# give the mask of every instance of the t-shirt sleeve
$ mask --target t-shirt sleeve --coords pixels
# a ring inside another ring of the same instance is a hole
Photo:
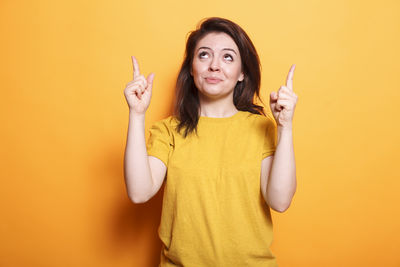
[[[264,140],[263,153],[262,157],[265,158],[269,156],[273,155],[276,149],[276,143],[277,139],[276,126],[274,119],[268,114],[265,118],[265,131]]]
[[[146,144],[147,150],[147,155],[156,157],[162,161],[168,167],[168,161],[171,149],[173,145],[172,142],[172,134],[169,127],[167,120],[163,120],[157,122],[153,124],[151,128],[149,129],[150,135]]]

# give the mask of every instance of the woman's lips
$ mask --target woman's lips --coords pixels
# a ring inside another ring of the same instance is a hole
[[[205,77],[206,82],[212,84],[216,84],[222,81],[221,79],[211,77],[207,77],[206,79]]]

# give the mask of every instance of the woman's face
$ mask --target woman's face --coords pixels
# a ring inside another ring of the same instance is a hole
[[[211,99],[217,99],[227,97],[233,97],[233,91],[237,82],[244,80],[244,75],[241,69],[241,57],[237,46],[231,37],[225,33],[217,32],[213,32],[206,35],[198,41],[194,53],[191,74],[193,76],[194,82],[201,96]]]

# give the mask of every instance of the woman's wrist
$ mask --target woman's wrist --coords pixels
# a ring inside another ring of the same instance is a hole
[[[278,123],[277,128],[278,133],[281,132],[292,132],[292,123],[284,125],[279,125]]]
[[[292,138],[293,134],[292,128],[292,124],[283,126],[278,125],[277,127],[277,131],[278,141],[283,137],[287,137]]]
[[[129,117],[135,120],[143,120],[144,122],[145,117],[145,113],[138,113],[131,109],[129,111]]]

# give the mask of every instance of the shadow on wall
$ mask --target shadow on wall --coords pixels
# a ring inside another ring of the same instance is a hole
[[[151,199],[147,203],[137,204],[133,203],[128,200],[118,203],[114,203],[117,205],[112,218],[112,224],[109,230],[110,237],[114,244],[120,244],[117,246],[124,246],[123,250],[132,252],[132,258],[134,262],[134,266],[158,266],[160,261],[161,243],[158,236],[158,229],[160,222],[162,207],[162,200],[164,188],[164,184],[159,192]]]
[[[121,148],[120,140],[116,141],[105,140],[97,149],[97,151],[102,150],[100,157],[102,158],[90,159],[93,165],[90,172],[91,182],[90,191],[88,192],[90,205],[89,209],[91,214],[88,231],[91,233],[91,245],[96,252],[95,257],[104,259],[104,267],[109,262],[120,262],[130,263],[134,266],[158,266],[160,261],[161,245],[158,235],[158,228],[160,223],[164,185],[160,189],[158,193],[151,199],[145,203],[139,204],[132,203],[128,196],[125,185],[123,168],[124,156],[124,152]],[[97,191],[92,189],[97,187]]]

